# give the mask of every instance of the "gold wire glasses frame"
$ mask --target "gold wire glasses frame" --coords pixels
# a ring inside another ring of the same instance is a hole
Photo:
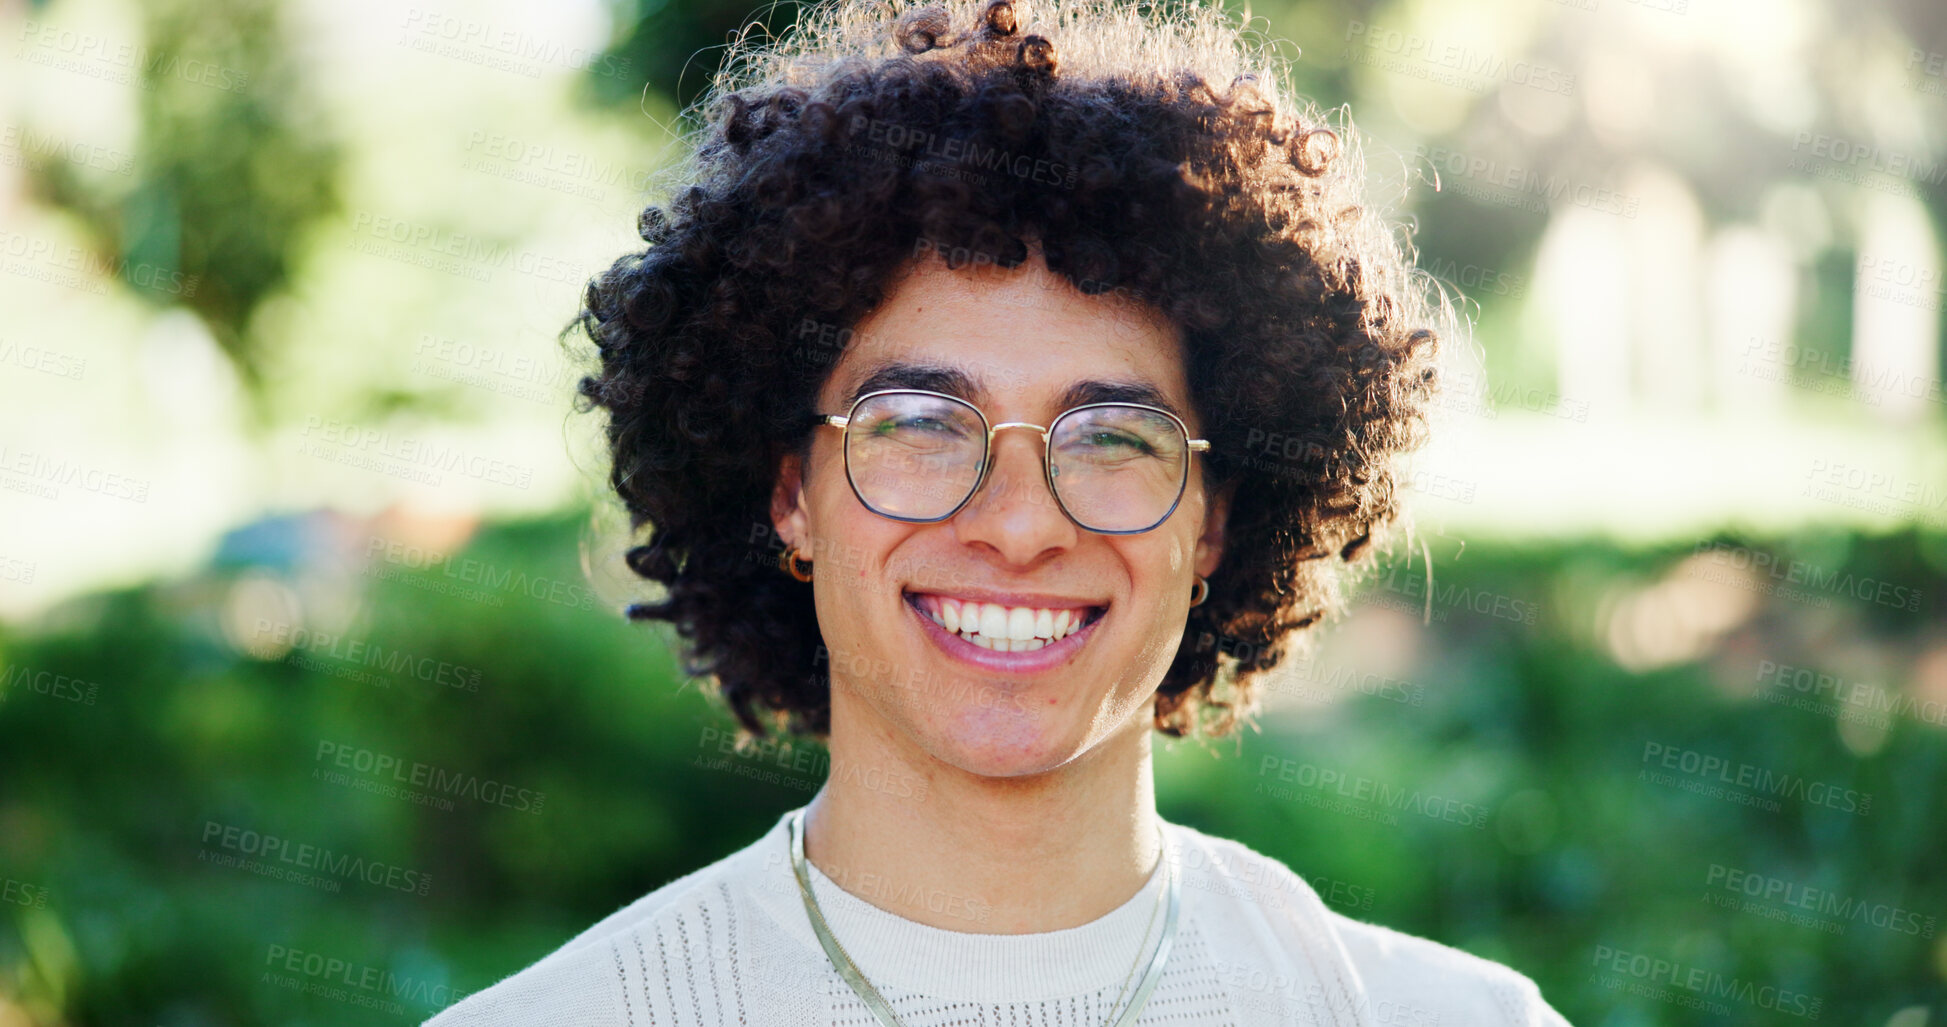
[[[1181,418],[1167,410],[1141,403],[1111,402],[1086,404],[1064,411],[1047,427],[1026,422],[1007,422],[991,426],[979,407],[959,397],[927,390],[909,389],[888,389],[861,395],[845,415],[814,415],[814,425],[848,428],[861,406],[876,397],[888,395],[921,395],[947,400],[972,410],[984,427],[984,441],[978,477],[965,496],[947,512],[936,517],[916,518],[885,513],[866,500],[852,472],[850,445],[843,446],[847,479],[860,503],[880,516],[908,523],[934,523],[951,518],[977,494],[992,467],[991,455],[994,435],[1005,428],[1030,428],[1039,432],[1043,442],[1043,465],[1044,479],[1065,516],[1079,527],[1098,534],[1131,535],[1150,531],[1166,522],[1180,503],[1187,484],[1190,460],[1185,456],[1175,496],[1166,512],[1153,523],[1143,528],[1115,530],[1098,529],[1085,524],[1070,511],[1054,481],[1052,442],[1054,431],[1067,417],[1081,411],[1105,407],[1133,408],[1158,414],[1172,422],[1185,440],[1189,453],[1209,451],[1210,443],[1206,440],[1189,438],[1188,428]]]

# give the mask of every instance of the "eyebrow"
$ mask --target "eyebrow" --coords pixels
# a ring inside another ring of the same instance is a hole
[[[856,385],[846,402],[848,408],[867,393],[889,389],[919,389],[943,393],[972,401],[988,397],[983,381],[954,366],[893,361],[878,365]],[[1062,410],[1095,403],[1119,402],[1149,405],[1168,411],[1188,423],[1190,419],[1152,383],[1138,379],[1083,379],[1071,382],[1056,399]]]

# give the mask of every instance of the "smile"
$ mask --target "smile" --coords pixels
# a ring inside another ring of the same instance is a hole
[[[985,669],[1014,672],[1031,672],[1055,667],[1072,659],[1093,635],[1096,627],[1106,614],[1107,606],[1043,607],[1010,607],[932,594],[906,592],[904,598],[930,639],[948,656]]]

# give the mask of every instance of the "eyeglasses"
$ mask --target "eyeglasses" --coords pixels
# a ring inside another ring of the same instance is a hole
[[[1208,451],[1209,441],[1188,438],[1188,428],[1176,414],[1153,406],[1125,403],[1091,403],[1066,410],[1047,428],[1022,421],[990,426],[982,410],[955,396],[922,390],[885,390],[862,395],[845,415],[814,415],[814,425],[844,428],[844,458],[848,480],[863,506],[884,517],[912,523],[940,522],[960,511],[988,477],[993,436],[1001,429],[1023,427],[1040,431],[1044,444],[1044,476],[1059,506],[1074,523],[1091,532],[1120,535],[1145,533],[1169,519],[1186,489],[1191,453]]]

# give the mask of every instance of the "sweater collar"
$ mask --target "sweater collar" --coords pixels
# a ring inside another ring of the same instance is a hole
[[[994,1003],[1047,1000],[1121,986],[1138,960],[1137,940],[1149,934],[1141,955],[1152,953],[1164,922],[1158,900],[1166,879],[1160,862],[1139,892],[1101,918],[1072,928],[1031,934],[992,934],[950,930],[919,923],[880,908],[861,896],[888,895],[899,883],[865,874],[841,885],[810,862],[806,863],[815,897],[833,934],[869,982],[884,992],[915,992],[950,1001]],[[809,923],[790,860],[788,823],[795,810],[787,813],[747,852],[762,864],[756,874],[758,898],[787,933],[823,957],[823,951]],[[928,907],[975,924],[981,914],[978,903],[966,895],[940,894],[926,896]],[[1179,940],[1189,927],[1190,895],[1186,889],[1178,924]],[[1179,845],[1177,826],[1164,822],[1164,842],[1174,850]]]

